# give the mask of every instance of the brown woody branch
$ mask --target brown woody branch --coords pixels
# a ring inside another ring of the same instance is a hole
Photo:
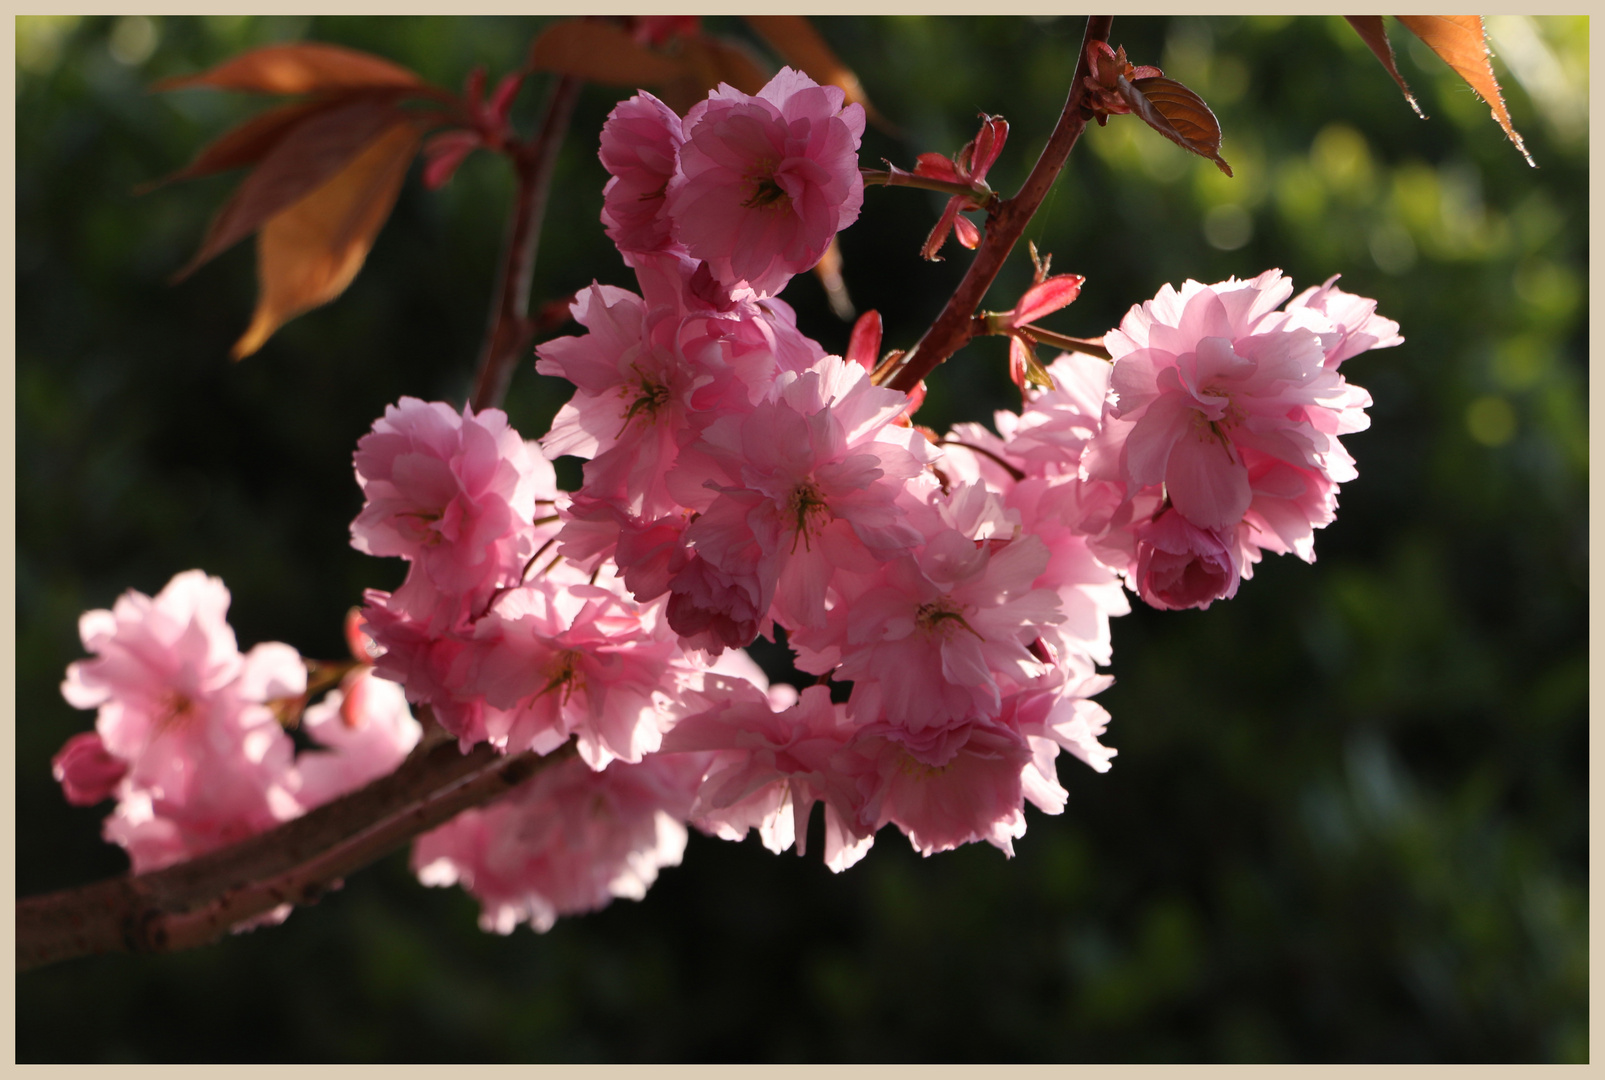
[[[902,367],[888,385],[894,389],[910,392],[940,364],[975,336],[972,316],[1057,177],[1087,122],[1081,105],[1085,94],[1085,78],[1089,75],[1088,44],[1107,40],[1113,16],[1090,16],[1088,20],[1067,102],[1054,130],[1025,183],[1014,197],[1001,201],[988,216],[983,242],[960,284],[923,337],[905,357]]]
[[[76,957],[106,953],[175,951],[216,941],[233,926],[284,903],[311,904],[348,875],[468,808],[492,799],[547,765],[572,755],[572,744],[542,759],[529,752],[505,757],[484,744],[462,754],[455,741],[434,730],[394,772],[268,832],[162,870],[116,878],[73,889],[18,900],[16,910],[17,971]]]
[[[582,83],[576,77],[562,76],[550,95],[541,129],[533,142],[521,144],[511,151],[518,185],[504,254],[470,403],[475,411],[499,406],[504,398],[514,369],[535,334],[535,324],[528,316],[529,299],[543,215],[556,162]]]

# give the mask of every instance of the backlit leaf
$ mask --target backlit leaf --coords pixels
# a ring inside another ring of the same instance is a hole
[[[758,59],[744,45],[721,38],[698,34],[680,39],[678,57],[684,67],[682,75],[664,87],[662,100],[681,115],[721,83],[727,83],[746,94],[754,95],[768,82],[769,76]]]
[[[368,144],[344,168],[311,193],[265,223],[257,239],[259,299],[250,326],[231,351],[236,361],[253,353],[286,321],[339,295],[359,271],[376,236],[392,210],[410,162],[418,147],[420,132],[415,124],[404,118]]]
[[[1213,161],[1225,175],[1232,176],[1231,168],[1220,155],[1221,131],[1218,121],[1207,105],[1199,96],[1177,81],[1162,77],[1141,78],[1133,82],[1120,75],[1117,82],[1120,92],[1135,113],[1156,130],[1188,150]]]
[[[329,100],[316,100],[277,107],[254,117],[205,146],[188,165],[168,176],[136,189],[142,192],[176,180],[201,177],[253,164],[262,159],[294,126],[313,114],[328,109],[333,102]]]
[[[243,54],[200,74],[166,79],[154,84],[155,91],[199,86],[266,93],[289,94],[425,85],[416,73],[375,55],[328,44],[306,42],[263,47]]]
[[[273,143],[259,165],[244,180],[214,218],[198,252],[176,277],[181,278],[256,230],[276,214],[320,187],[382,134],[406,117],[388,96],[360,94],[311,112]]]
[[[820,84],[837,86],[845,92],[847,102],[862,104],[869,119],[882,127],[887,126],[869,101],[856,74],[840,61],[807,17],[795,15],[749,15],[744,18],[762,38],[771,45],[789,65],[804,72]]]
[[[1425,117],[1417,101],[1397,68],[1393,51],[1384,29],[1382,15],[1367,16],[1345,16],[1346,19],[1376,56],[1399,86],[1411,108],[1420,116]]]
[[[576,77],[589,82],[633,88],[662,85],[684,73],[684,66],[673,58],[652,51],[634,41],[628,31],[614,24],[589,20],[571,20],[554,24],[541,33],[531,45],[530,63],[534,68]]]
[[[1492,68],[1481,17],[1475,16],[1395,16],[1441,58],[1490,106],[1493,117],[1530,165],[1536,164],[1528,153],[1520,136],[1513,126]]]

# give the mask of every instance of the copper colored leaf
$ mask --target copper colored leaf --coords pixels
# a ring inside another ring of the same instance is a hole
[[[1425,117],[1417,101],[1397,68],[1394,53],[1384,30],[1382,15],[1367,16],[1345,16],[1347,20],[1379,60],[1398,85],[1410,106],[1420,116]]]
[[[263,112],[221,136],[203,148],[187,166],[161,179],[142,186],[138,190],[142,192],[176,180],[201,177],[253,164],[260,160],[296,125],[313,114],[329,108],[332,102],[327,99],[282,106]]]
[[[1536,165],[1513,126],[1492,67],[1485,39],[1482,18],[1477,16],[1432,16],[1396,16],[1403,24],[1452,68],[1490,106],[1493,117],[1530,165]]]
[[[264,224],[257,241],[259,296],[251,324],[232,349],[236,361],[255,352],[286,320],[338,297],[356,275],[395,202],[409,164],[418,147],[420,132],[410,120],[403,119],[370,143],[330,180]]]
[[[699,34],[682,39],[678,55],[683,67],[682,75],[664,86],[662,97],[665,103],[683,116],[690,107],[703,99],[721,83],[726,83],[747,94],[755,94],[767,83],[769,76],[758,60],[745,46],[723,39]]]
[[[198,252],[176,277],[181,278],[256,230],[279,212],[321,186],[361,151],[407,115],[385,97],[360,94],[310,114],[279,139],[216,215]]]
[[[160,80],[152,89],[167,90],[197,86],[268,93],[289,94],[424,85],[418,75],[389,61],[367,53],[328,44],[305,42],[256,48],[200,74]]]
[[[683,58],[690,71],[697,79],[704,93],[713,90],[723,82],[746,94],[756,95],[768,81],[770,76],[756,56],[745,46],[737,42],[706,35],[700,35],[684,40]]]
[[[628,31],[611,23],[587,20],[571,20],[554,24],[541,33],[531,45],[530,64],[534,68],[576,77],[589,82],[634,88],[664,84],[683,73],[683,66],[673,58],[652,51],[634,41]]]
[[[1117,81],[1120,92],[1135,113],[1156,130],[1191,152],[1212,160],[1225,175],[1232,176],[1231,168],[1220,155],[1221,128],[1214,114],[1199,96],[1177,81],[1162,77],[1143,78],[1132,82],[1120,76]]]
[[[857,103],[863,106],[869,119],[882,128],[887,124],[870,103],[856,74],[839,60],[823,37],[806,17],[795,15],[749,15],[744,18],[780,55],[791,66],[804,72],[820,84],[837,86],[845,92],[847,103]]]

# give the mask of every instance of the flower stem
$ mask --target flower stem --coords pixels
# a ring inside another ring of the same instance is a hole
[[[499,406],[505,397],[513,370],[534,336],[534,326],[528,316],[529,298],[542,220],[559,150],[573,113],[581,84],[579,79],[566,75],[557,82],[549,98],[542,126],[534,141],[510,148],[518,185],[487,331],[469,404],[477,411]]]
[[[1060,119],[1024,185],[1014,197],[1002,201],[988,216],[983,242],[963,279],[927,332],[905,358],[903,367],[888,385],[907,393],[975,335],[971,315],[976,311],[999,271],[1058,175],[1087,122],[1082,109],[1088,65],[1087,45],[1107,39],[1113,16],[1089,16],[1070,91]]]
[[[988,208],[998,202],[998,195],[984,184],[971,184],[926,177],[901,170],[877,170],[860,168],[865,185],[905,186],[929,190],[970,199],[976,204],[976,208]]]

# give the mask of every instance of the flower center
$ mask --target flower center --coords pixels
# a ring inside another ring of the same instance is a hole
[[[962,609],[946,596],[919,606],[915,614],[916,625],[929,636],[947,640],[957,631],[961,629],[972,634],[981,640],[985,640],[964,618]]]
[[[560,703],[566,705],[574,691],[584,689],[584,674],[577,670],[578,652],[571,649],[560,652],[548,670],[548,681],[535,697],[543,696],[554,691],[560,693]]]
[[[795,535],[792,548],[793,552],[799,539],[807,550],[811,550],[811,537],[823,528],[833,517],[828,505],[811,481],[803,481],[791,491],[786,504],[786,516],[794,522]]]
[[[952,766],[952,761],[940,766],[932,766],[920,761],[905,751],[902,755],[898,770],[904,775],[918,781],[926,781],[942,775]]]
[[[669,401],[671,394],[667,384],[656,382],[633,365],[631,369],[637,377],[635,381],[624,385],[620,390],[627,399],[633,394],[633,399],[627,409],[624,417],[625,427],[638,415],[644,415],[649,423],[654,422],[658,411]]]
[[[753,185],[751,195],[742,204],[743,208],[762,209],[772,209],[778,211],[788,211],[791,207],[791,200],[789,195],[777,182],[774,174],[777,163],[771,159],[764,159],[745,177],[746,181]]]
[[[195,702],[183,692],[174,690],[167,693],[162,700],[162,706],[157,718],[156,726],[160,729],[182,728],[197,715]]]

